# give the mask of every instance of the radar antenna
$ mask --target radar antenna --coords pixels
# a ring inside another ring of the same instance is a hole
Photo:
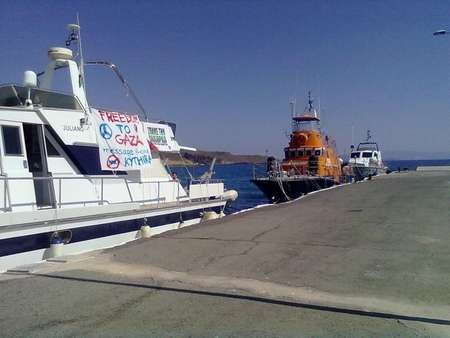
[[[313,105],[313,101],[311,97],[311,91],[308,91],[308,112],[310,112],[310,113],[314,111]]]
[[[314,100],[313,100],[311,95],[311,91],[308,91],[308,105],[305,109],[309,114],[315,116],[313,117],[317,117],[317,111],[314,109],[313,104]]]

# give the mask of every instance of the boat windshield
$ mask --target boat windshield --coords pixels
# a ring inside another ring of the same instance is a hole
[[[378,146],[377,143],[371,142],[364,142],[359,144],[357,150],[370,150],[375,151],[373,150],[378,150]]]
[[[30,88],[30,97],[34,105],[49,108],[57,108],[75,110],[82,110],[78,100],[72,95],[49,91],[36,88]],[[25,105],[25,102],[28,96],[28,88],[14,85],[5,85],[0,88],[0,106],[7,107],[20,107]]]
[[[372,156],[372,152],[363,152],[362,157],[365,158],[371,158]]]
[[[320,125],[319,121],[294,121],[296,120],[292,121],[292,127],[293,131],[311,131],[309,130],[315,131],[319,131],[320,133]]]

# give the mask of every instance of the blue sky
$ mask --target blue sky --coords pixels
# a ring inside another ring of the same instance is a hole
[[[0,56],[1,82],[20,82],[25,69],[42,70],[47,62],[46,48],[63,44],[66,37],[65,25],[75,20],[76,11],[80,13],[85,55],[87,60],[109,59],[118,65],[154,118],[171,120],[178,124],[177,137],[181,143],[203,149],[231,151],[237,153],[271,153],[279,155],[288,141],[285,135],[290,127],[288,101],[291,96],[296,95],[299,110],[306,105],[306,92],[311,89],[316,99],[320,98],[323,127],[336,140],[341,153],[346,152],[351,142],[351,125],[355,130],[355,141],[362,139],[369,127],[385,152],[397,157],[450,157],[450,36],[432,37],[433,30],[450,27],[450,1],[45,1],[1,1],[4,9],[0,13],[0,37],[3,46]],[[93,105],[132,112],[137,111],[111,73],[105,70],[88,68],[87,73],[88,98]]]

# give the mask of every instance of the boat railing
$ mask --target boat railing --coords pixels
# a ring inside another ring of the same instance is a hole
[[[0,182],[3,186],[3,202],[0,211],[8,212],[13,210],[13,207],[36,207],[40,209],[59,209],[65,207],[76,205],[99,205],[122,204],[127,203],[154,204],[158,208],[167,202],[167,191],[173,191],[172,197],[177,204],[196,202],[198,199],[192,199],[185,191],[178,180],[162,180],[156,181],[134,180],[128,177],[108,176],[92,176],[58,177],[49,176],[41,177],[9,177],[6,175],[0,175]],[[16,201],[11,196],[11,192],[15,190],[14,182],[32,182],[35,189],[39,190],[44,201]],[[87,181],[91,183],[98,198],[88,199],[77,199],[73,200],[73,185],[63,190],[64,183],[70,181]],[[106,183],[110,181],[115,181],[123,184],[126,192],[122,199],[118,201],[112,201],[106,193],[104,188],[111,187]],[[203,184],[212,184],[221,183],[221,180],[209,180],[207,181],[193,180],[190,185]],[[168,184],[173,185],[176,190],[171,189],[164,191]],[[139,190],[133,189],[136,184],[140,185]],[[142,199],[136,196],[142,193]],[[72,200],[67,200],[67,197],[72,197]],[[222,195],[218,198],[222,199]]]
[[[199,179],[193,179],[189,181],[191,182],[189,183],[194,184],[203,184],[208,183],[212,184],[219,183],[223,183],[223,180],[219,179],[209,179],[205,180]]]

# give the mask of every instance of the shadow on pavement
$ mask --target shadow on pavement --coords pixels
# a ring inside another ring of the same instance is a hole
[[[425,323],[450,326],[450,320],[397,314],[381,312],[376,312],[337,307],[311,304],[291,301],[274,299],[247,295],[208,291],[180,288],[168,287],[152,285],[148,285],[139,283],[112,281],[96,279],[44,274],[33,273],[26,273],[26,275],[65,280],[71,281],[121,286],[131,287],[155,290],[165,292],[172,292],[197,295],[243,300],[270,304],[287,306],[295,308],[300,308],[337,313],[368,317],[419,322]]]

